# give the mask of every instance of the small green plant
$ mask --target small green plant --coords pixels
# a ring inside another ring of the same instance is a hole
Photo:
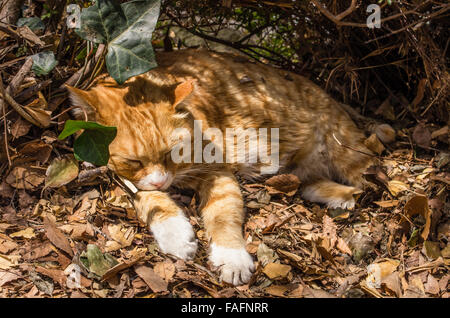
[[[67,120],[64,129],[58,137],[61,140],[83,129],[83,133],[74,141],[74,154],[76,159],[89,162],[99,166],[103,166],[107,164],[110,156],[109,150],[109,146],[116,136],[117,132],[117,128],[115,127],[104,126],[94,122],[89,122],[73,120]]]

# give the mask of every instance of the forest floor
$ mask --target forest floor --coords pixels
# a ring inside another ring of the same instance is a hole
[[[320,297],[449,297],[448,289],[450,253],[448,242],[450,228],[448,202],[449,173],[442,170],[450,158],[443,153],[433,157],[433,151],[421,151],[422,156],[416,156],[406,135],[399,134],[396,142],[380,157],[382,165],[365,176],[376,184],[360,196],[356,208],[351,211],[331,209],[302,200],[297,191],[299,182],[291,175],[276,176],[260,183],[241,183],[246,204],[247,214],[244,230],[248,250],[258,266],[249,284],[235,287],[221,283],[207,259],[208,244],[196,206],[197,199],[194,195],[174,190],[172,196],[184,209],[194,227],[199,243],[199,249],[194,261],[184,261],[160,252],[150,232],[137,221],[134,210],[126,194],[104,169],[83,166],[75,171],[75,180],[61,187],[44,189],[47,166],[65,161],[54,156],[61,142],[44,135],[39,139],[30,141],[18,153],[15,160],[23,160],[4,176],[0,188],[0,297]],[[437,130],[430,135],[432,145],[442,134]],[[80,281],[76,280],[72,271],[78,267],[81,271]],[[88,170],[93,176],[85,178]]]
[[[248,284],[236,287],[219,282],[217,273],[208,262],[208,243],[197,208],[198,198],[192,193],[175,189],[170,193],[184,210],[196,232],[199,248],[194,261],[184,261],[160,252],[150,231],[138,221],[128,196],[105,167],[96,168],[73,158],[72,139],[60,141],[57,137],[69,116],[69,102],[65,96],[64,83],[86,89],[104,65],[100,58],[106,47],[88,45],[69,30],[59,27],[57,32],[35,33],[27,26],[18,27],[0,24],[0,89],[5,89],[19,105],[12,109],[0,98],[0,191],[0,297],[231,297],[446,297],[450,296],[448,285],[450,260],[449,134],[447,125],[400,120],[410,115],[409,102],[392,109],[386,102],[366,107],[366,114],[377,114],[396,127],[396,140],[383,146],[374,134],[367,141],[369,147],[379,154],[380,166],[367,172],[365,177],[374,184],[360,195],[355,210],[331,209],[302,200],[297,190],[301,181],[290,175],[275,176],[257,183],[251,183],[239,178],[246,208],[246,218],[243,230],[249,252],[257,264],[255,273]],[[31,65],[31,56],[44,51],[53,51],[59,63],[56,67],[50,58],[51,73],[38,75]],[[34,125],[19,115],[16,110],[23,108],[33,116]],[[423,98],[424,83],[416,96],[412,104],[417,107]]]

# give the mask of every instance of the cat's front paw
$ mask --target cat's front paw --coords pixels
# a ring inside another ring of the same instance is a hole
[[[171,254],[185,260],[189,260],[194,258],[197,248],[197,241],[192,227],[187,218],[180,212],[178,215],[167,218],[161,221],[151,223],[150,228],[162,252],[167,254]]]
[[[218,267],[220,271],[220,280],[234,285],[238,285],[246,283],[249,281],[255,268],[252,257],[250,255],[245,249],[244,247],[240,248],[231,248],[218,246],[212,242],[211,247],[210,260],[214,266]]]

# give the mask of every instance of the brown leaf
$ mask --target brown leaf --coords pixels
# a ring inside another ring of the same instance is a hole
[[[32,43],[40,46],[44,46],[45,44],[28,26],[24,26],[17,28],[17,30],[16,30],[19,35]]]
[[[106,272],[103,275],[101,279],[103,281],[108,280],[121,271],[130,267],[134,265],[145,257],[145,253],[140,253],[136,255],[131,259],[129,260],[124,260],[115,266],[111,268]]]
[[[264,182],[266,183],[269,194],[274,194],[281,193],[285,194],[289,196],[293,196],[297,191],[300,184],[300,181],[297,176],[290,174],[284,174],[280,175],[274,176]]]
[[[6,240],[0,239],[0,253],[5,254],[6,254],[18,247],[18,244],[11,240]]]
[[[429,273],[427,281],[424,285],[425,290],[426,292],[434,295],[438,295],[440,293],[440,289],[438,281],[430,274]]]
[[[309,287],[305,287],[303,291],[303,294],[305,298],[337,298],[337,297],[323,290],[319,289],[314,289]]]
[[[396,132],[390,125],[386,124],[379,124],[381,125],[377,125],[374,131],[379,140],[385,144],[389,144],[395,141],[396,136]]]
[[[368,275],[366,279],[366,283],[368,287],[375,288],[380,288],[383,280],[388,276],[395,271],[400,263],[399,261],[391,259],[386,260],[381,262],[371,264],[367,267],[367,271]]]
[[[348,245],[347,244],[342,238],[338,237],[337,245],[336,246],[340,251],[349,255],[352,256],[352,252]]]
[[[423,252],[428,259],[430,261],[436,259],[441,256],[441,254],[439,244],[438,242],[425,241],[423,244]]]
[[[38,272],[46,276],[50,277],[53,281],[58,283],[63,288],[66,284],[66,276],[62,270],[56,269],[49,269],[39,266],[38,266],[34,269]]]
[[[8,271],[0,271],[0,287],[10,282],[21,278],[21,276],[15,273]]]
[[[51,115],[52,111],[46,110],[47,106],[47,103],[42,93],[38,92],[39,97],[29,104],[23,107],[27,112],[29,114],[37,121],[40,123],[41,127],[47,127],[50,125],[51,119]]]
[[[73,252],[71,248],[70,244],[68,240],[61,230],[59,230],[53,222],[46,216],[45,215],[43,224],[44,224],[45,233],[47,237],[54,245],[68,254],[68,255],[73,256]]]
[[[407,190],[409,189],[408,185],[401,181],[397,180],[392,180],[388,182],[387,187],[390,193],[394,196],[396,196],[402,192]]]
[[[323,231],[323,236],[328,238],[330,241],[330,248],[334,247],[337,240],[337,236],[336,231],[337,233],[337,227],[332,218],[331,219],[328,215],[324,215],[323,218],[323,226],[322,233]]]
[[[67,155],[60,158],[55,158],[48,167],[46,173],[45,187],[57,188],[69,183],[73,180],[78,176],[78,163],[75,159],[73,155]]]
[[[397,206],[399,204],[399,200],[388,200],[386,201],[376,201],[372,202],[383,208],[388,208]]]
[[[11,134],[15,137],[13,138],[18,138],[27,134],[29,131],[32,125],[32,124],[27,121],[22,119],[23,118],[19,118],[18,120],[14,122],[11,128]]]
[[[398,297],[402,296],[401,286],[399,274],[398,272],[394,272],[382,279],[381,284],[382,288],[384,288],[389,294],[394,295]]]
[[[6,182],[13,187],[19,189],[35,190],[39,185],[43,183],[45,178],[40,172],[42,171],[37,171],[31,168],[19,167],[15,167],[10,173],[6,179]]]
[[[30,261],[32,261],[46,256],[55,250],[53,250],[51,243],[47,242],[45,242],[41,244],[36,246],[36,245],[32,246],[29,248],[27,248],[28,252],[23,256],[25,260]]]
[[[418,214],[422,215],[426,222],[423,230],[420,236],[425,240],[427,239],[430,231],[431,219],[431,210],[429,209],[428,200],[426,196],[416,195],[409,200],[405,205],[404,209],[406,213],[409,218]],[[407,224],[409,225],[409,221]]]
[[[23,147],[19,149],[19,152],[22,157],[26,157],[31,158],[40,162],[43,164],[47,162],[49,158],[53,148],[51,145],[47,144],[40,140],[36,140],[31,142],[30,142],[23,145]]]
[[[291,270],[291,266],[277,263],[268,263],[264,268],[262,272],[268,277],[273,280],[279,280],[287,277]]]
[[[34,229],[30,227],[29,227],[25,229],[17,232],[15,232],[9,235],[12,238],[17,237],[21,238],[30,239],[36,237],[36,234],[34,233]]]
[[[289,287],[285,285],[274,285],[267,287],[265,290],[265,292],[271,295],[279,297],[285,297],[285,293],[289,290]]]
[[[169,260],[167,260],[163,262],[159,262],[154,265],[154,272],[164,279],[164,280],[168,282],[171,280],[175,273],[175,267],[173,263]]]
[[[417,93],[415,98],[414,99],[411,103],[411,107],[415,112],[417,109],[418,104],[421,102],[424,96],[425,88],[428,81],[427,78],[422,78],[419,82],[417,89]]]
[[[375,153],[377,154],[381,154],[385,149],[385,148],[378,138],[376,134],[374,133],[368,138],[364,141],[365,146],[370,150]]]
[[[155,293],[167,291],[168,283],[158,275],[155,273],[153,269],[147,266],[143,265],[135,267],[135,271],[144,281],[150,288]]]

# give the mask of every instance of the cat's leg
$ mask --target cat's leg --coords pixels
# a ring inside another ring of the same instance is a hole
[[[203,218],[206,233],[210,239],[210,254],[209,258],[213,265],[220,268],[220,280],[237,285],[248,282],[250,279],[254,270],[254,264],[252,258],[245,248],[245,243],[242,233],[242,227],[244,219],[244,207],[242,195],[237,181],[231,172],[224,171],[210,174],[198,189],[202,202],[200,208],[201,214]]]
[[[362,191],[356,187],[339,184],[330,180],[321,179],[312,182],[302,187],[302,197],[307,200],[320,203],[326,204],[330,208],[334,208],[353,209],[355,205],[357,197]]]
[[[171,199],[167,193],[156,191],[141,191],[136,194],[135,203],[138,218],[143,222],[148,225],[155,238],[162,252],[176,256],[186,260],[194,258],[197,248],[197,241],[191,224],[178,205]]]

